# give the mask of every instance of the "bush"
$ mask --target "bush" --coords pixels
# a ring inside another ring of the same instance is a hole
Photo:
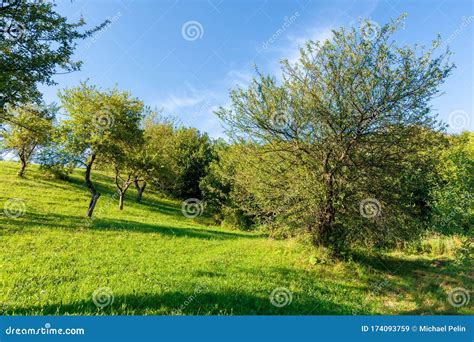
[[[444,234],[466,234],[471,227],[474,226],[474,200],[472,192],[474,188],[474,145],[474,133],[469,132],[465,132],[461,134],[449,137],[449,146],[441,153],[437,167],[438,179],[430,191],[432,216],[431,214],[431,224],[433,229]]]

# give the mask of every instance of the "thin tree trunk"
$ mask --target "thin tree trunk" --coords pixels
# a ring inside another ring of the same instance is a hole
[[[119,205],[119,210],[123,210],[124,198],[125,193],[121,191],[120,190]]]
[[[19,158],[21,162],[21,167],[18,176],[23,178],[24,176],[25,170],[27,166],[31,156],[36,148],[36,144],[32,144],[34,145],[28,147],[27,145],[23,145],[19,153]]]
[[[142,199],[142,196],[147,184],[145,180],[143,186],[140,187],[138,179],[135,176],[134,181],[134,182],[137,192],[136,202],[140,203]]]
[[[127,178],[128,179],[124,180],[120,177],[120,171],[118,167],[115,167],[115,182],[120,195],[119,200],[119,210],[123,210],[124,202],[124,198],[125,194],[132,182],[131,177],[133,176],[130,174],[128,174]],[[122,186],[120,185],[119,180],[122,182]]]
[[[90,177],[91,177],[91,172],[93,164],[96,158],[96,154],[93,154],[88,164],[86,165],[85,182],[91,194],[91,200],[87,211],[86,214],[87,217],[92,217],[94,209],[100,196],[100,194],[94,187]]]
[[[20,172],[19,170],[18,176],[23,178],[24,177],[24,173],[27,166],[26,160],[23,159],[25,158],[20,158],[21,163]]]

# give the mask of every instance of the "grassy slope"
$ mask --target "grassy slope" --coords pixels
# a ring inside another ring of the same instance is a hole
[[[95,221],[89,222],[83,218],[88,201],[88,193],[82,182],[82,173],[76,170],[70,182],[46,179],[33,165],[27,170],[26,179],[19,179],[15,176],[18,164],[0,161],[0,210],[9,198],[22,199],[27,207],[24,216],[14,219],[0,214],[0,314],[321,314],[472,313],[472,306],[456,309],[447,304],[446,293],[453,287],[471,288],[470,280],[448,261],[444,266],[434,266],[428,257],[391,255],[377,256],[361,256],[357,262],[313,263],[319,255],[295,241],[275,241],[255,233],[247,233],[203,225],[182,216],[179,203],[158,198],[149,192],[144,194],[144,204],[133,203],[134,190],[129,191],[124,211],[120,212],[111,197],[113,191],[112,180],[103,175],[93,176],[103,194],[98,204]],[[281,308],[271,305],[269,295],[276,287],[285,287],[291,290],[293,297],[291,304]],[[114,304],[99,309],[92,301],[94,291],[105,286],[113,292]]]

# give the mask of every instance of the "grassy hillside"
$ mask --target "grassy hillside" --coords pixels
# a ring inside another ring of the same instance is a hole
[[[18,164],[10,162],[0,162],[0,210],[14,199],[17,206],[26,208],[23,217],[13,218],[0,214],[0,314],[189,314],[193,315],[266,314],[403,314],[433,313],[463,314],[472,312],[472,305],[455,308],[448,303],[447,294],[454,287],[473,288],[467,270],[460,270],[448,256],[370,255],[362,253],[349,262],[327,261],[313,249],[293,240],[278,241],[269,239],[262,234],[228,230],[201,224],[180,214],[180,203],[162,199],[147,192],[141,205],[133,201],[134,189],[130,189],[123,213],[117,209],[117,201],[113,200],[113,180],[103,175],[93,176],[103,194],[96,209],[96,218],[88,222],[84,217],[89,195],[82,181],[82,171],[76,170],[69,182],[46,179],[34,165],[28,169],[24,180],[16,177]],[[272,291],[283,286],[291,292],[292,302],[282,307],[272,305],[270,298]]]

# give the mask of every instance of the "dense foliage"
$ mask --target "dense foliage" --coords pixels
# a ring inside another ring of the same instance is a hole
[[[449,52],[436,53],[440,40],[435,40],[429,50],[407,47],[398,47],[391,37],[400,26],[403,18],[396,21],[382,27],[373,39],[368,39],[357,29],[333,31],[333,38],[322,43],[309,41],[302,50],[299,61],[293,65],[283,61],[283,80],[280,85],[273,77],[261,75],[252,82],[248,89],[237,88],[231,92],[231,108],[222,108],[218,114],[228,125],[235,144],[239,144],[241,152],[236,154],[233,182],[234,188],[230,193],[234,203],[249,216],[274,229],[292,232],[307,230],[312,236],[315,244],[321,244],[338,250],[359,242],[375,246],[399,244],[416,237],[429,227],[429,177],[435,163],[432,151],[443,137],[437,131],[443,131],[430,110],[430,100],[439,93],[439,87],[454,68],[448,61]]]
[[[35,153],[41,146],[46,144],[52,137],[54,131],[53,126],[57,109],[53,106],[27,104],[17,107],[7,107],[7,114],[12,120],[8,122],[0,133],[3,143],[4,148],[11,151],[17,156],[21,163],[21,167],[19,171],[19,176],[23,177],[26,168]]]
[[[72,72],[80,69],[81,62],[73,60],[73,53],[76,47],[77,41],[87,38],[105,26],[107,22],[87,31],[82,32],[78,30],[86,24],[82,19],[76,23],[68,23],[65,17],[56,12],[54,3],[49,1],[25,0],[10,0],[0,2],[0,26],[3,30],[0,40],[0,120],[11,120],[2,109],[4,104],[16,105],[20,103],[36,102],[42,97],[37,87],[40,83],[51,85],[55,83],[52,76],[61,72]]]

